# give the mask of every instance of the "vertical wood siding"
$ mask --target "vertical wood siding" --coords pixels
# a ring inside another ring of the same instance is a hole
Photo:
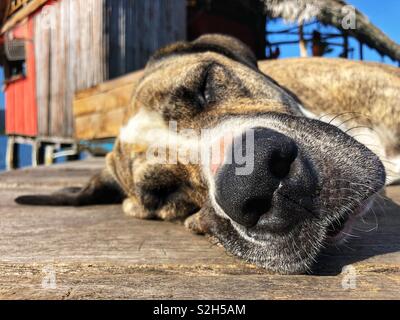
[[[51,9],[44,7],[36,14],[34,39],[37,68],[36,80],[37,84],[38,124],[39,136],[64,137],[72,137],[74,133],[74,124],[72,108],[74,92],[92,87],[106,80],[120,76],[143,67],[152,53],[160,47],[172,42],[185,39],[186,35],[186,0],[61,0],[49,2]]]
[[[186,0],[105,0],[105,22],[106,52],[107,78],[112,79],[143,67],[153,52],[164,45],[186,38]]]
[[[72,112],[73,97],[76,91],[88,88],[103,82],[106,78],[104,71],[104,63],[103,16],[104,0],[62,0],[45,7],[36,15],[35,22],[36,26],[34,40],[35,44],[37,67],[36,80],[37,84],[38,120],[38,130],[40,136],[63,137],[72,137],[74,133],[74,124]]]

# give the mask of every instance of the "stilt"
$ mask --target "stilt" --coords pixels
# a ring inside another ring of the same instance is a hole
[[[38,142],[35,138],[32,142],[32,167],[37,167],[39,164],[39,158],[40,142]]]
[[[53,145],[46,145],[45,148],[45,154],[44,159],[46,167],[47,166],[52,165],[54,161],[54,149],[55,149]]]
[[[344,58],[348,58],[349,54],[349,40],[347,35],[345,34],[344,33],[343,40],[343,56]]]
[[[307,43],[305,40],[304,35],[303,24],[300,24],[299,27],[299,42],[300,56],[302,57],[306,57],[308,56],[307,47]]]
[[[7,142],[6,161],[6,170],[13,170],[15,166],[14,167],[15,161],[14,162],[15,149],[15,139],[13,136],[9,136]]]

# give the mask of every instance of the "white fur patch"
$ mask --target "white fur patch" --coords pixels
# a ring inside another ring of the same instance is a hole
[[[304,108],[304,106],[300,104],[298,104],[298,107],[303,115],[308,118],[313,119],[318,119],[317,115],[316,115],[310,111]]]
[[[121,129],[119,138],[121,143],[131,144],[133,145],[142,146],[147,153],[147,159],[149,163],[170,164],[177,164],[178,160],[188,161],[194,158],[200,153],[199,148],[200,140],[195,131],[189,129],[178,132],[177,122],[173,121],[167,123],[158,112],[153,111],[142,108],[136,115],[131,118],[126,126]]]
[[[394,157],[386,159],[384,163],[387,173],[387,184],[398,183],[400,180],[400,156],[396,156],[398,157]]]
[[[137,144],[135,143],[146,144],[146,140],[147,132],[152,131],[158,129],[162,129],[166,130],[167,128],[161,116],[157,112],[145,110],[144,108],[141,108],[137,114],[130,119],[126,126],[121,128],[119,137],[121,142],[124,143]],[[153,137],[152,142],[158,137]]]

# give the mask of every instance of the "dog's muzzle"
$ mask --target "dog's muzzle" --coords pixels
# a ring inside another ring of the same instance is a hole
[[[235,162],[235,156],[230,163],[223,162],[215,173],[216,192],[215,199],[223,211],[235,222],[251,230],[255,226],[261,226],[269,232],[283,232],[287,229],[294,226],[301,217],[296,211],[289,209],[295,206],[307,206],[307,198],[315,191],[315,182],[306,161],[302,157],[295,141],[289,137],[270,129],[264,128],[252,128],[254,134],[252,139],[247,139],[246,132],[233,139],[232,145],[227,148],[228,154],[233,155],[239,153],[252,152],[252,156],[247,155],[247,160],[254,161],[251,165],[252,170],[244,174],[238,174],[238,170],[242,165]],[[250,149],[248,143],[252,144]]]

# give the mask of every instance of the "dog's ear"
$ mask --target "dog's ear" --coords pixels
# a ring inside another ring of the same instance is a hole
[[[218,34],[206,34],[191,42],[182,41],[169,45],[158,50],[151,58],[147,64],[150,65],[165,58],[175,55],[193,54],[207,52],[214,52],[225,56],[233,60],[244,64],[253,69],[259,70],[256,56],[248,46],[238,39],[230,36]]]
[[[121,203],[125,197],[124,193],[112,175],[108,168],[106,168],[96,175],[92,177],[85,187],[81,188],[66,188],[49,195],[27,195],[16,198],[15,202],[22,205],[51,206],[80,206],[102,204],[110,204]]]

